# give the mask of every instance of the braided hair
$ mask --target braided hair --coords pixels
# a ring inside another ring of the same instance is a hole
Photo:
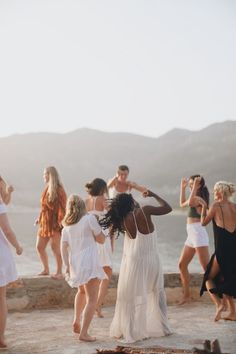
[[[108,211],[104,217],[99,222],[102,228],[106,229],[110,228],[110,233],[113,234],[118,231],[124,233],[125,231],[123,224],[123,219],[127,216],[129,212],[133,210],[135,206],[135,201],[132,196],[131,194],[124,193],[120,193],[113,199],[112,200]]]

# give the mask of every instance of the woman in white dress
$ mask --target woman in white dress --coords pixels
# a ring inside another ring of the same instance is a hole
[[[75,333],[79,333],[79,339],[87,342],[95,341],[96,337],[91,337],[88,333],[88,329],[93,317],[96,307],[99,288],[99,281],[105,279],[106,275],[99,261],[98,251],[96,243],[104,243],[105,237],[99,224],[95,216],[87,213],[84,201],[76,195],[71,195],[67,201],[66,214],[63,222],[64,226],[62,231],[61,250],[63,261],[66,268],[66,279],[71,287],[77,287],[78,291],[75,298],[74,307],[74,316],[73,329]],[[83,312],[82,324],[80,327],[80,318]],[[84,301],[86,298],[86,304]]]
[[[104,244],[97,244],[100,262],[107,276],[107,279],[102,280],[100,284],[96,312],[98,317],[104,317],[101,311],[101,308],[108,290],[109,283],[112,276],[112,255],[114,243],[114,235],[109,236],[109,230],[104,230],[106,238]],[[98,220],[104,217],[108,205],[107,200],[107,187],[106,183],[103,179],[99,178],[95,178],[91,183],[87,183],[85,187],[86,187],[89,197],[85,201],[87,211],[92,214],[97,216]]]
[[[158,255],[157,233],[151,219],[151,215],[163,215],[168,213],[172,210],[169,204],[151,191],[147,190],[144,194],[145,197],[154,197],[160,206],[145,205],[141,209],[130,194],[119,194],[112,202],[109,210],[104,219],[99,222],[104,227],[111,227],[112,232],[118,231],[125,232],[124,247],[118,284],[117,303],[116,301],[115,314],[110,329],[110,335],[119,339],[125,343],[130,343],[150,337],[157,337],[171,334],[171,330],[168,323],[167,314],[166,298],[164,288],[164,279],[162,269]]]
[[[0,182],[1,186],[0,199],[0,349],[7,347],[4,336],[6,326],[7,314],[6,289],[7,285],[13,281],[17,280],[17,274],[14,260],[10,250],[9,243],[16,249],[16,252],[19,256],[22,252],[22,248],[18,242],[14,233],[9,224],[5,204],[3,203],[3,199],[9,203],[10,199],[8,188],[4,188],[2,183]]]

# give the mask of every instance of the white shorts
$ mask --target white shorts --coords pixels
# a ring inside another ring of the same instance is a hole
[[[186,245],[193,248],[208,246],[209,246],[209,241],[208,234],[205,227],[201,225],[200,221],[195,223],[189,224],[188,223],[186,227],[187,231],[187,238],[185,242],[185,246]]]

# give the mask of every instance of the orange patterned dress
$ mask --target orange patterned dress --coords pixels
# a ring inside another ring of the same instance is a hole
[[[48,202],[48,187],[43,192],[41,198],[41,210],[39,218],[39,225],[38,236],[43,237],[52,237],[56,235],[60,235],[62,228],[61,223],[65,215],[66,203],[67,197],[63,187],[59,186],[57,193],[57,198],[52,202]]]

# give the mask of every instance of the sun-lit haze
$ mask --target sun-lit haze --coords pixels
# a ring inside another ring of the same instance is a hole
[[[1,0],[0,5],[0,136],[35,131],[67,132],[82,127],[87,127],[107,131],[125,131],[152,136],[158,136],[175,127],[191,129],[200,129],[212,123],[229,119],[236,120],[236,2],[232,0],[117,0]]]

